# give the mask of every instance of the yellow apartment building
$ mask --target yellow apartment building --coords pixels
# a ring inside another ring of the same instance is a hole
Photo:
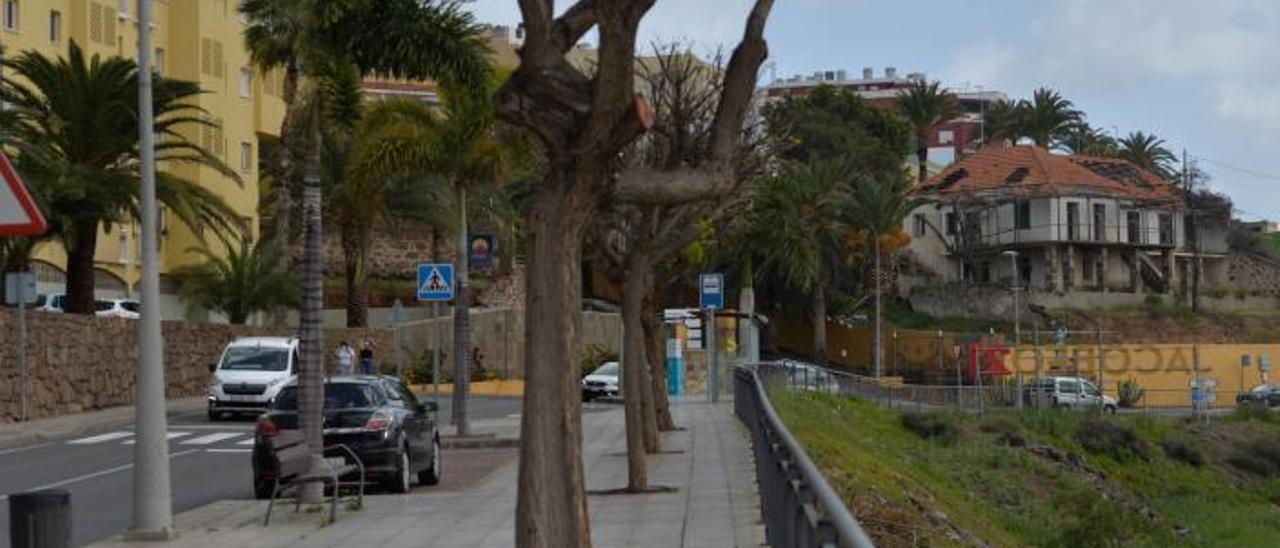
[[[153,0],[153,40],[155,67],[164,77],[198,82],[205,92],[196,101],[221,126],[217,129],[189,128],[188,138],[203,145],[240,173],[240,182],[203,167],[161,164],[159,168],[196,182],[220,195],[240,216],[248,238],[258,237],[259,140],[277,135],[284,109],[279,72],[264,77],[253,69],[242,39],[245,22],[236,11],[238,0]],[[9,56],[32,50],[48,55],[65,55],[72,39],[90,55],[136,57],[137,25],[135,0],[0,0],[0,41]],[[97,287],[100,297],[133,295],[140,273],[137,224],[115,226],[100,235],[96,257]],[[200,242],[190,228],[172,220],[162,211],[160,240],[162,311],[167,318],[184,314],[174,295],[174,285],[165,274],[197,259],[188,250]],[[36,269],[42,292],[60,292],[64,285],[65,255],[60,245],[50,243],[38,247]]]

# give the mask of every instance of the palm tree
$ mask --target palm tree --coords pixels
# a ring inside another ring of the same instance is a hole
[[[1002,141],[1007,140],[1015,143],[1022,135],[1023,127],[1022,118],[1024,111],[1018,107],[1020,102],[1001,99],[986,106],[983,122],[984,142]]]
[[[812,160],[786,165],[780,173],[763,181],[754,189],[747,218],[746,241],[756,242],[764,254],[760,270],[778,275],[793,289],[810,295],[814,331],[813,350],[818,359],[825,359],[826,347],[827,286],[837,281],[844,261],[844,243],[848,235],[848,228],[843,222],[841,197],[849,192],[848,185],[851,171],[847,160]]]
[[[31,51],[3,60],[3,67],[9,71],[0,87],[0,99],[9,105],[12,122],[8,130],[21,155],[19,165],[49,214],[50,236],[59,239],[67,251],[68,312],[91,314],[94,309],[94,257],[101,228],[139,219],[138,110],[138,76],[135,62],[119,57],[87,56],[73,40],[66,57],[51,58]],[[157,78],[154,83],[155,132],[164,138],[155,147],[160,165],[190,164],[208,166],[234,181],[238,176],[214,155],[187,139],[180,131],[213,126],[202,109],[189,102],[201,92],[198,84]],[[220,235],[243,230],[234,212],[212,191],[165,171],[157,174],[157,198],[168,211],[199,234],[202,227],[211,227]]]
[[[1071,101],[1065,99],[1055,90],[1048,88],[1039,88],[1034,91],[1031,101],[1024,100],[1019,102],[1018,109],[1021,113],[1019,122],[1021,127],[1020,136],[1030,138],[1037,147],[1051,148],[1065,137],[1074,125],[1078,124],[1082,119],[1082,113],[1075,109]]]
[[[200,308],[225,314],[231,324],[244,324],[251,315],[260,312],[272,312],[297,305],[296,282],[273,242],[263,241],[252,244],[242,240],[238,246],[228,247],[225,256],[210,252],[206,246],[189,250],[201,256],[202,262],[177,269],[172,273],[181,284],[181,292],[191,309]]]
[[[958,111],[958,107],[954,97],[947,89],[941,87],[939,82],[927,82],[923,80],[916,80],[905,90],[898,93],[898,101],[901,112],[914,131],[916,146],[916,152],[919,170],[918,175],[918,182],[924,182],[928,175],[927,165],[929,133],[936,126],[955,117]]]
[[[1058,144],[1060,148],[1072,154],[1107,157],[1117,156],[1117,143],[1115,139],[1101,130],[1092,126],[1085,121],[1081,121],[1069,129]]]
[[[1154,135],[1139,131],[1131,133],[1119,141],[1119,148],[1117,156],[1141,168],[1152,172],[1164,178],[1171,178],[1175,176],[1175,171],[1172,166],[1176,161],[1176,156],[1165,145],[1165,141]]]
[[[903,220],[923,202],[913,196],[910,183],[903,177],[887,173],[875,178],[861,177],[840,197],[842,221],[853,227],[870,232],[874,262],[874,279],[872,292],[874,303],[872,350],[874,373],[879,378],[883,373],[883,337],[881,245],[881,239],[901,230]]]

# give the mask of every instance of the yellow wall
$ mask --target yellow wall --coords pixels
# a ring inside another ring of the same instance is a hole
[[[223,126],[217,131],[204,131],[189,127],[186,137],[211,149],[242,177],[240,183],[207,168],[184,166],[159,166],[208,188],[220,195],[244,219],[250,237],[257,238],[258,176],[259,135],[276,135],[284,110],[279,91],[280,73],[271,74],[269,82],[254,70],[247,98],[240,95],[240,71],[250,62],[243,44],[243,25],[236,11],[237,0],[155,0],[153,46],[157,50],[156,66],[166,77],[199,82],[205,91],[196,102]],[[17,31],[0,29],[0,42],[6,47],[6,56],[33,49],[47,55],[65,55],[70,41],[74,40],[90,54],[136,56],[136,0],[127,0],[127,12],[119,12],[119,0],[19,0],[19,18]],[[100,234],[96,266],[134,285],[138,277],[137,226],[116,227]],[[161,273],[191,262],[194,258],[186,250],[200,243],[192,230],[171,219],[165,219],[166,232],[161,235]],[[37,249],[36,257],[63,268],[66,257],[58,245],[49,244]],[[50,40],[50,21],[53,10],[61,13],[61,38],[55,42]],[[241,144],[248,144],[250,154],[247,169],[242,169]]]

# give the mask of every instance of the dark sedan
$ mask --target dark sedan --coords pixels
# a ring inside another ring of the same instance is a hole
[[[346,453],[334,446],[345,445],[356,453],[365,467],[368,480],[379,483],[390,492],[403,493],[409,491],[412,476],[416,475],[420,484],[435,485],[440,481],[442,469],[439,433],[434,415],[436,408],[433,402],[420,403],[399,378],[381,376],[345,376],[328,379],[324,386],[324,441],[327,457],[346,457]],[[297,429],[297,384],[290,384],[282,389],[270,408],[258,419],[253,456],[255,494],[260,498],[269,498],[275,473],[269,440],[283,429]]]
[[[1267,407],[1280,407],[1280,385],[1268,383],[1253,387],[1248,393],[1240,394],[1237,397],[1237,403],[1244,405],[1264,405]]]

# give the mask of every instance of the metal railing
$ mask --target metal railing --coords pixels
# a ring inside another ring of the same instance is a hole
[[[735,373],[735,413],[751,431],[755,454],[757,476],[768,544],[776,548],[819,547],[861,548],[875,546],[845,504],[780,420],[769,401],[762,378],[785,374],[786,369],[770,364],[750,364],[737,367]]]

